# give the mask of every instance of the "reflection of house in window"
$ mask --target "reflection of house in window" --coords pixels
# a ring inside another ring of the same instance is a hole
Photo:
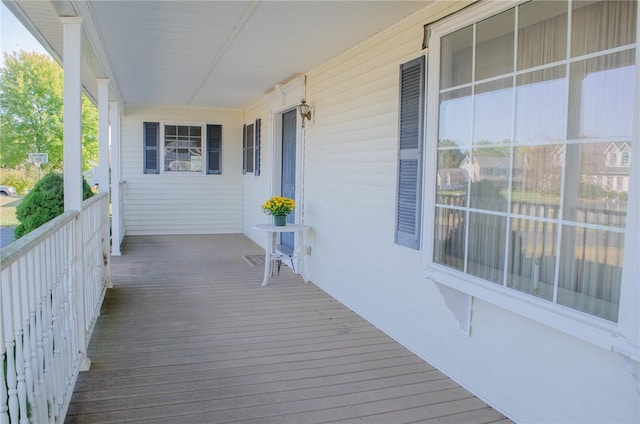
[[[630,159],[630,146],[626,143],[610,143],[605,152],[605,159],[607,167],[628,167]]]
[[[590,184],[594,184],[607,191],[628,192],[629,186],[629,166],[631,149],[628,143],[624,142],[618,142],[614,143],[597,143],[586,145],[582,147],[581,170],[581,177],[584,182]]]
[[[554,150],[552,154],[552,161],[554,166],[563,166],[566,150],[566,146],[564,145],[558,145]]]
[[[468,175],[472,182],[483,180],[502,182],[506,185],[511,171],[513,174],[513,183],[520,182],[523,178],[524,160],[522,157],[515,157],[512,170],[509,156],[474,156],[471,158],[467,155],[460,164],[460,168],[466,170]]]
[[[465,189],[467,185],[467,178],[468,174],[464,169],[456,168],[444,168],[438,170],[437,175],[437,186],[438,190],[458,190]]]

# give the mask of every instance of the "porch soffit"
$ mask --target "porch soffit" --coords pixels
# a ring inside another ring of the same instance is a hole
[[[74,13],[84,17],[85,48],[84,83],[91,96],[96,98],[95,76],[111,79],[112,91],[111,96],[125,104],[147,106],[180,106],[238,108],[245,107],[273,89],[274,84],[286,82],[296,75],[303,74],[424,7],[430,1],[176,1],[24,1],[10,2],[3,0],[22,21],[58,61],[62,54],[62,27],[59,21],[59,14]]]

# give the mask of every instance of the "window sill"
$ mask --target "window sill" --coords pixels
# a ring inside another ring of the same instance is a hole
[[[206,172],[200,171],[163,171],[159,174],[161,175],[170,176],[195,176],[208,175],[204,173]]]
[[[471,276],[457,272],[440,265],[432,263],[426,267],[425,274],[426,278],[436,283],[447,305],[459,322],[461,330],[468,332],[472,317],[468,310],[472,302],[472,298],[477,298],[546,325],[553,328],[610,351],[618,353],[633,362],[640,363],[640,350],[621,329],[618,324],[542,299]]]

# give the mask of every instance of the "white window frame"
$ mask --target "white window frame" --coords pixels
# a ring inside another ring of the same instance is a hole
[[[246,123],[243,126],[243,139],[246,144],[247,145],[243,145],[243,162],[242,166],[244,174],[251,174],[256,175],[256,159],[259,152],[256,151],[256,140],[258,136],[257,131],[257,119],[252,122]],[[247,166],[247,161],[249,157],[247,153],[249,150],[248,135],[252,134],[251,153],[252,165],[250,170]],[[251,126],[251,133],[249,130]]]
[[[640,189],[640,164],[635,154],[630,157],[630,184],[626,233],[630,236],[625,239],[624,261],[618,323],[613,322],[555,303],[466,274],[433,261],[436,185],[438,125],[440,62],[440,42],[442,37],[466,26],[497,14],[524,2],[482,2],[465,9],[449,18],[430,25],[427,79],[427,97],[424,158],[425,179],[423,194],[424,203],[423,214],[422,255],[426,277],[442,286],[454,289],[455,296],[465,295],[467,302],[452,302],[454,295],[447,299],[448,290],[441,290],[448,304],[466,305],[461,308],[471,308],[471,299],[477,298],[537,321],[609,350],[618,352],[634,361],[640,361],[640,284],[636,284],[640,269],[640,236]],[[640,147],[640,90],[636,90],[632,143]],[[640,87],[640,31],[636,31],[636,87]],[[461,329],[469,331],[463,320],[471,320],[470,309],[466,311],[452,308],[456,317],[461,316]]]
[[[160,174],[177,175],[206,175],[206,164],[207,132],[206,134],[207,127],[206,123],[200,122],[177,122],[168,121],[164,122],[160,122]],[[165,126],[176,126],[201,127],[201,167],[200,171],[174,171],[165,169],[166,146],[165,135]]]

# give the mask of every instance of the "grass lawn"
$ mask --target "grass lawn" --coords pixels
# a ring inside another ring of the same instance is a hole
[[[16,210],[16,206],[22,201],[22,198],[10,197],[0,197],[0,226],[15,226],[19,224],[19,222],[16,218],[15,214]]]

